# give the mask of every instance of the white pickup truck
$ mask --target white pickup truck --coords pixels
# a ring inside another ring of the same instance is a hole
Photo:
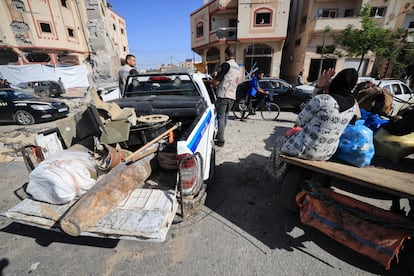
[[[112,210],[95,224],[81,231],[80,235],[106,237],[120,239],[133,239],[151,241],[163,241],[174,219],[180,214],[203,205],[206,197],[206,187],[214,179],[215,155],[214,136],[217,128],[216,123],[215,96],[212,87],[204,81],[210,77],[200,73],[158,73],[154,74],[141,74],[128,77],[124,93],[124,97],[115,101],[121,108],[134,107],[139,123],[130,127],[128,139],[120,144],[125,148],[132,151],[138,149],[152,141],[174,125],[179,125],[178,129],[174,130],[174,137],[164,138],[170,142],[157,142],[158,150],[147,158],[151,159],[151,174],[141,186],[133,191]],[[62,221],[65,215],[80,198],[77,198],[68,204],[58,205],[38,201],[29,197],[2,214],[19,223],[32,225],[53,230],[62,231]],[[181,204],[181,212],[177,211]],[[146,121],[139,120],[146,117]]]

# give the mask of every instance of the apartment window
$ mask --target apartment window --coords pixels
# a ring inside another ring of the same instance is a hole
[[[318,18],[336,18],[337,16],[337,10],[335,9],[320,9],[318,12]]]
[[[255,12],[255,26],[268,25],[272,24],[271,23],[272,12],[266,9],[261,9]]]
[[[61,0],[61,4],[63,7],[67,7],[67,1],[65,0]]]
[[[40,23],[41,31],[47,33],[52,33],[51,26],[49,23]]]
[[[67,29],[69,37],[73,37],[71,38],[75,37],[74,32],[74,30],[70,28]]]
[[[196,38],[198,38],[203,37],[204,33],[204,27],[202,22],[198,22],[200,23],[197,23],[196,28]]]
[[[372,7],[370,13],[370,17],[380,17],[380,18],[385,16],[386,11],[386,7]]]
[[[352,9],[345,9],[344,16],[345,17],[353,17],[354,15],[354,10]]]

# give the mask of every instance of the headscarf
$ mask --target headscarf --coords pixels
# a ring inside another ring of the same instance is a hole
[[[355,103],[355,99],[353,93],[352,95],[352,90],[357,83],[358,75],[357,71],[353,68],[348,68],[339,72],[331,82],[329,88],[329,95],[333,97],[337,102],[339,106],[339,112],[342,112],[352,107]]]

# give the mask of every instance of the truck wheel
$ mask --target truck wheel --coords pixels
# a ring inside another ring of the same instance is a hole
[[[295,213],[299,213],[299,208],[296,202],[296,196],[301,190],[304,186],[305,174],[306,171],[303,169],[298,167],[290,166],[283,179],[281,190],[279,197],[279,201],[281,206],[291,212]]]

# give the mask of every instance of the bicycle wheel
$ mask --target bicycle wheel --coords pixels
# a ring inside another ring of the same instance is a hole
[[[234,116],[239,119],[246,119],[249,115],[248,109],[249,109],[245,99],[240,99],[235,102],[235,105],[233,111]]]
[[[269,120],[269,121],[277,119],[280,113],[280,108],[277,104],[273,103],[266,103],[261,109],[261,115],[264,120]]]

